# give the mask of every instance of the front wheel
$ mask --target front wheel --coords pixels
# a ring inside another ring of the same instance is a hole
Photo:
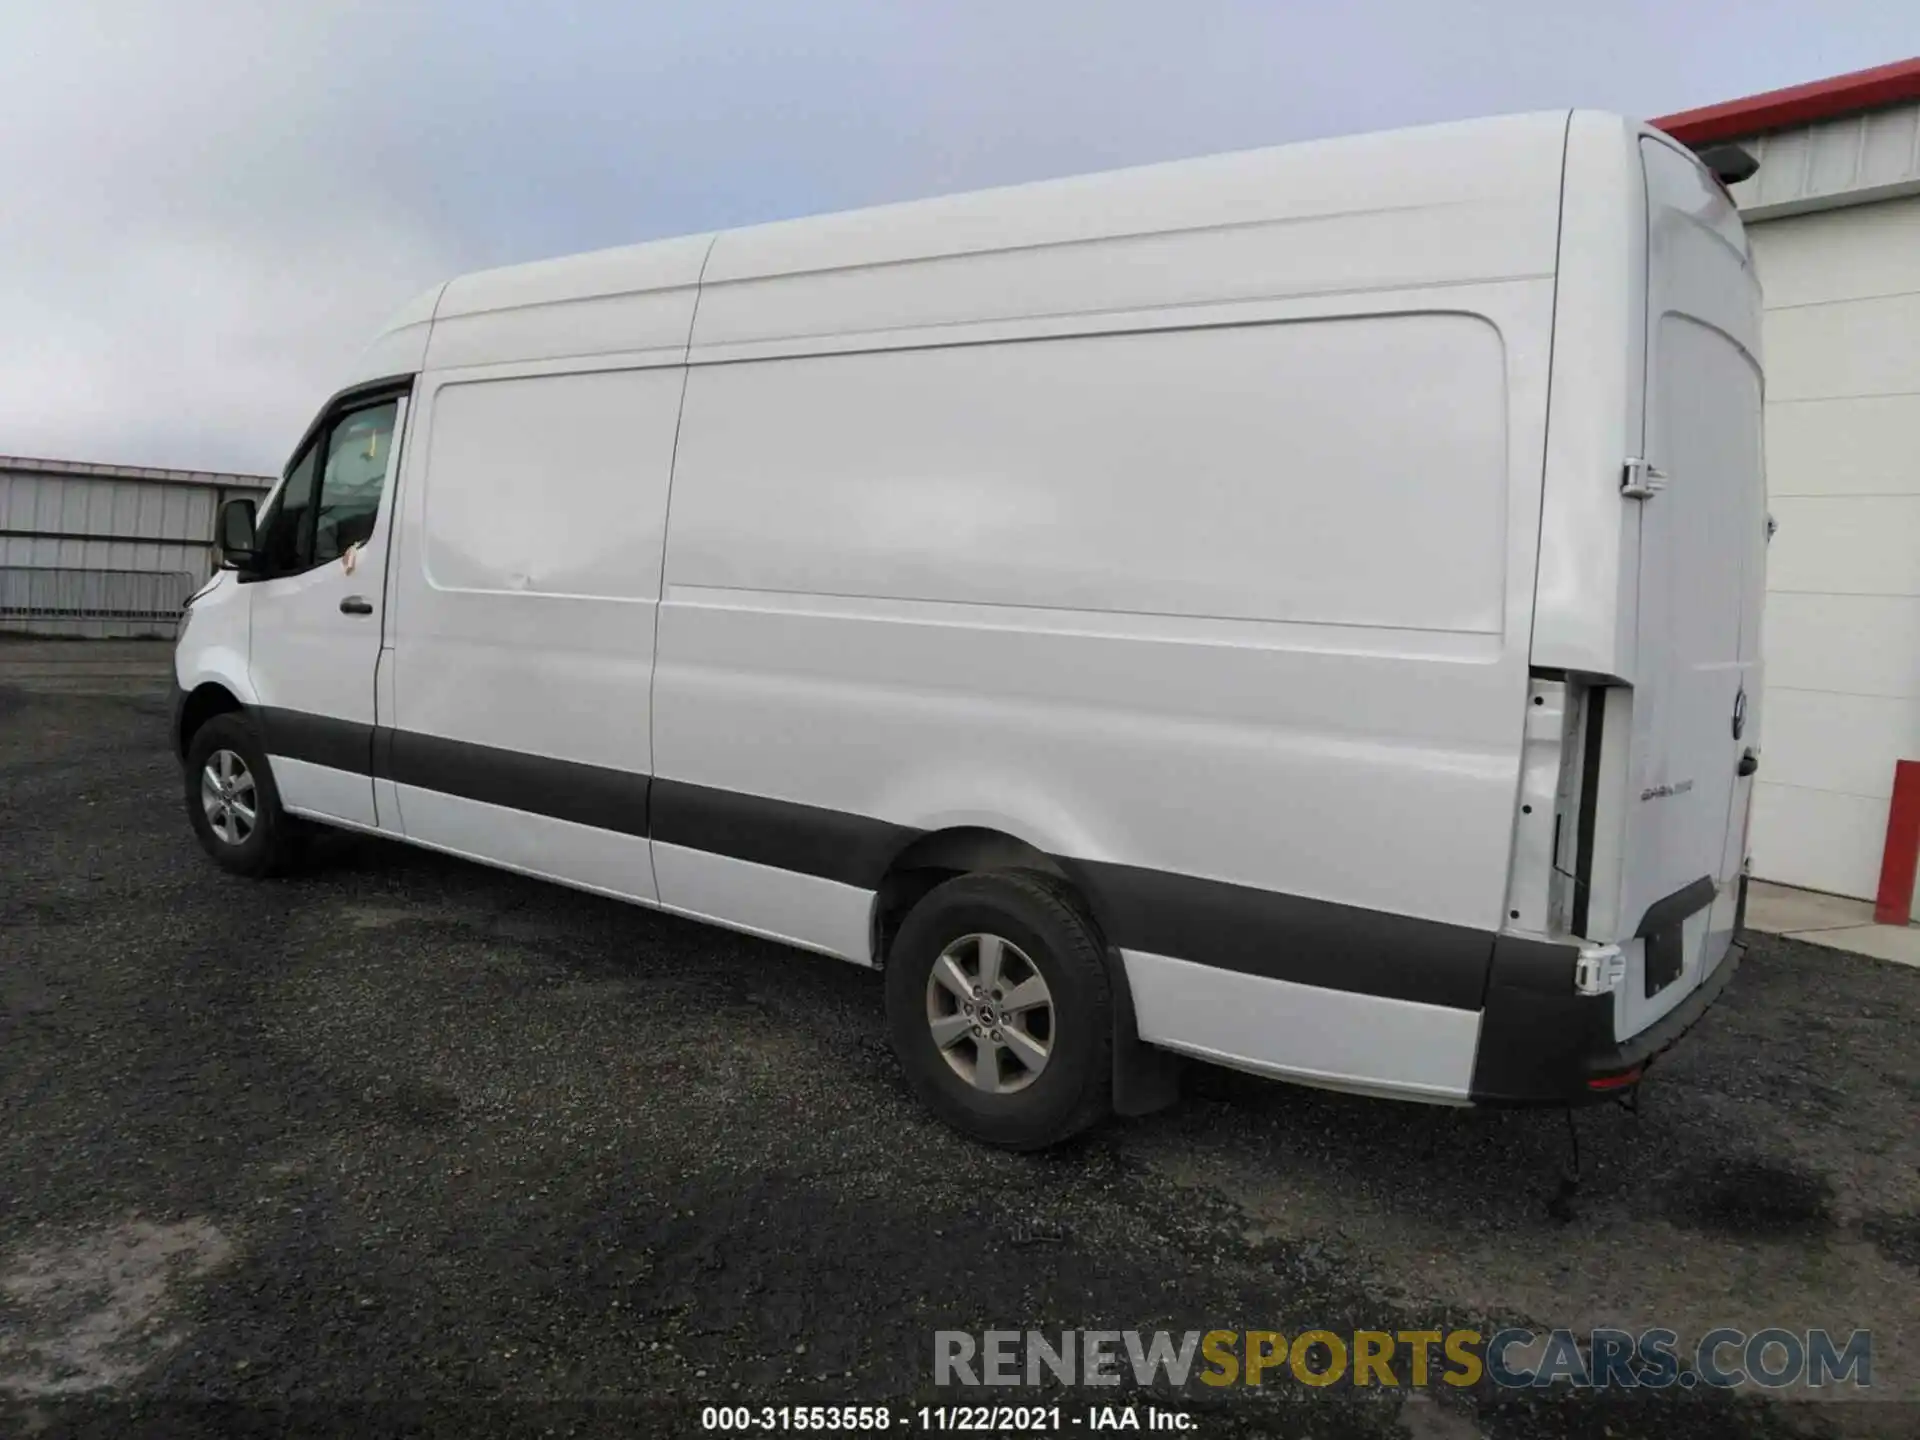
[[[1017,870],[964,875],[932,889],[905,918],[887,962],[886,995],[892,1044],[917,1095],[954,1128],[990,1144],[1018,1150],[1040,1149],[1073,1136],[1108,1115],[1111,1103],[1113,1007],[1104,940],[1066,884],[1042,872]]]
[[[235,873],[257,878],[283,871],[295,857],[302,839],[300,823],[283,811],[266,754],[253,725],[243,714],[229,713],[212,717],[192,735],[184,763],[185,801],[189,819],[204,849],[223,867]]]

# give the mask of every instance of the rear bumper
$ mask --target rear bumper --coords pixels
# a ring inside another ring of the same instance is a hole
[[[1604,1100],[1637,1082],[1638,1072],[1677,1042],[1727,990],[1745,952],[1737,937],[1711,973],[1671,1011],[1637,1034],[1619,1041],[1613,1035],[1614,995],[1581,996],[1571,988],[1576,949],[1504,937],[1497,940],[1470,1091],[1473,1103],[1494,1106],[1572,1106]],[[1593,1081],[1615,1083],[1594,1088]]]
[[[1684,1001],[1638,1034],[1587,1055],[1584,1060],[1585,1077],[1590,1080],[1626,1075],[1643,1068],[1674,1044],[1703,1016],[1728,987],[1744,955],[1745,947],[1736,939],[1730,946],[1718,965]],[[1606,1092],[1588,1092],[1588,1098],[1605,1098]]]

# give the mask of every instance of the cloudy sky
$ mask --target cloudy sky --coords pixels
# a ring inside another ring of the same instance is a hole
[[[741,223],[1136,163],[1442,119],[1578,104],[1652,116],[1920,53],[1920,6],[1888,0],[979,0],[629,0],[624,3],[360,0],[10,0],[0,7],[0,453],[274,471],[315,407],[391,310],[444,277],[480,267]]]

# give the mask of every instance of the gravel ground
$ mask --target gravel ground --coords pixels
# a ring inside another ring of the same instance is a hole
[[[11,644],[0,659],[0,1434],[675,1433],[698,1429],[700,1404],[955,1400],[930,1386],[933,1331],[1002,1328],[1333,1329],[1623,1325],[1872,1328],[1877,1402],[1786,1402],[1700,1391],[1623,1402],[1562,1393],[1243,1390],[1162,1398],[1197,1417],[1197,1433],[1449,1437],[1920,1433],[1919,972],[1759,935],[1729,997],[1658,1070],[1637,1116],[1611,1107],[1579,1116],[1584,1182],[1571,1222],[1550,1213],[1567,1146],[1562,1114],[1465,1112],[1372,1102],[1196,1069],[1180,1106],[1046,1156],[1012,1157],[963,1144],[920,1113],[886,1052],[876,974],[385,842],[339,837],[301,877],[258,885],[225,876],[198,852],[180,812],[180,779],[164,743],[165,647]]]

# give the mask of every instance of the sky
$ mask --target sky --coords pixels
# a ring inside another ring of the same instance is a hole
[[[10,0],[0,8],[0,454],[276,473],[304,426],[392,311],[445,278],[477,268],[777,218],[1243,148],[1479,115],[1583,105],[1650,117],[1920,54],[1920,6],[1881,0],[1275,0],[689,0],[606,3],[385,0]]]

